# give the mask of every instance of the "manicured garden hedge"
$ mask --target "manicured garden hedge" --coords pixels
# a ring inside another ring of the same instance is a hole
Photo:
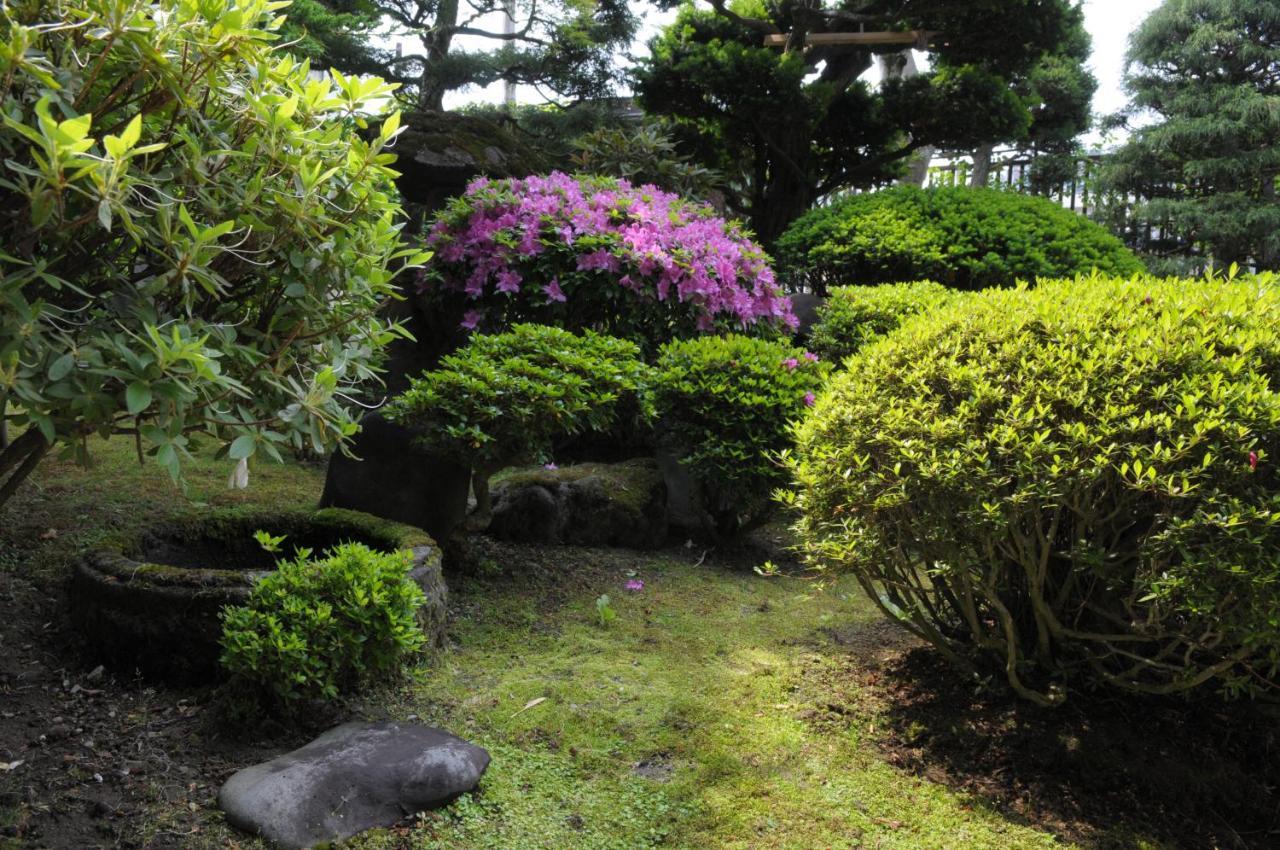
[[[804,284],[818,291],[842,284],[864,285],[909,280],[934,280],[951,288],[969,290],[1099,271],[1120,276],[1142,272],[1142,263],[1120,241],[1097,224],[1045,198],[995,190],[958,187],[927,189],[904,186],[882,191],[850,196],[829,206],[817,208],[797,220],[779,240],[776,251],[780,275],[791,284]]]
[[[673,342],[662,348],[653,379],[654,404],[661,428],[674,443],[680,458],[699,485],[706,529],[718,538],[731,538],[754,526],[765,517],[773,489],[786,481],[786,473],[774,456],[791,446],[789,426],[812,404],[826,374],[826,366],[813,354],[778,342],[736,335]]]
[[[832,288],[817,312],[817,320],[810,333],[808,347],[824,359],[838,364],[870,341],[897,328],[907,318],[945,303],[952,295],[952,291],[932,280],[869,286],[844,286]]]
[[[1280,654],[1280,375],[1280,281],[1273,277],[1193,280],[1113,279],[1097,276],[963,296],[915,318],[852,358],[799,429],[793,464],[805,548],[815,564],[855,571],[867,592],[887,613],[964,664],[985,656],[1024,695],[1048,705],[1062,701],[1067,688],[1100,684],[1156,694],[1217,687],[1228,693],[1276,692]]]

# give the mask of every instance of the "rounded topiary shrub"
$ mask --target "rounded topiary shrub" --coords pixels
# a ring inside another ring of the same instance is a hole
[[[854,571],[867,592],[889,615],[957,660],[993,659],[1016,691],[1043,704],[1061,702],[1068,686],[1102,684],[1151,694],[1211,687],[1233,694],[1276,689],[1280,646],[1280,386],[1280,285],[1275,278],[1123,281],[1093,277],[968,295],[910,321],[853,357],[799,428],[792,463],[804,545],[815,564]]]
[[[426,243],[436,253],[420,276],[421,293],[440,309],[456,308],[466,330],[500,331],[517,322],[539,322],[573,330],[592,329],[654,347],[669,339],[717,329],[776,330],[796,325],[789,301],[777,284],[765,253],[736,224],[720,218],[710,206],[688,202],[652,186],[634,187],[627,181],[597,176],[554,174],[496,181],[480,178],[447,206],[430,229]]]
[[[828,369],[814,354],[769,340],[733,335],[674,342],[664,346],[657,363],[653,395],[660,428],[682,465],[688,469],[697,485],[703,527],[718,538],[731,538],[759,523],[771,503],[772,490],[787,479],[776,455],[791,446],[790,423],[812,405]]]
[[[416,614],[426,600],[421,588],[412,580],[413,552],[406,550],[383,552],[355,542],[341,544],[320,554],[304,549],[278,562],[276,570],[258,581],[245,604],[226,608],[222,614],[221,663],[232,676],[231,686],[255,701],[259,708],[287,715],[298,713],[312,700],[330,700],[355,693],[362,686],[392,679],[409,659],[428,644]]]
[[[869,286],[843,286],[832,288],[817,312],[816,320],[808,340],[809,348],[826,360],[839,364],[868,342],[896,328],[907,318],[945,303],[952,296],[952,291],[932,280]]]
[[[1122,276],[1141,272],[1144,268],[1138,258],[1104,228],[1048,199],[986,188],[951,187],[930,189],[902,186],[887,190],[850,196],[829,206],[814,209],[796,221],[779,240],[776,251],[781,276],[790,284],[820,291],[841,284],[870,284],[929,279],[957,289],[975,289],[1097,272]]]
[[[441,360],[439,367],[412,380],[410,388],[384,408],[388,420],[413,430],[422,448],[472,467],[477,507],[471,526],[480,531],[490,520],[489,478],[505,466],[550,461],[556,442],[586,432],[603,432],[625,419],[646,422],[649,414],[645,394],[649,372],[635,343],[592,332],[577,334],[555,327],[522,323],[503,334],[476,334],[465,347]]]

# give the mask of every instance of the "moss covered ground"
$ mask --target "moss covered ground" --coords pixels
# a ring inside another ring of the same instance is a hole
[[[880,679],[907,647],[846,578],[821,586],[799,575],[762,577],[750,568],[768,552],[747,549],[727,557],[680,545],[655,553],[477,544],[467,572],[452,575],[451,650],[412,672],[407,682],[345,707],[346,717],[417,719],[447,728],[488,748],[494,759],[479,792],[395,828],[367,833],[344,847],[455,850],[785,848],[953,848],[1166,847],[1125,818],[1113,824],[1058,818],[974,792],[926,763],[902,763],[893,737],[906,735]],[[212,803],[217,786],[234,769],[299,743],[268,729],[214,734],[199,719],[204,692],[173,692],[122,681],[96,686],[131,702],[121,717],[140,718],[128,734],[174,735],[174,744],[132,780],[107,777],[118,786],[113,815],[92,826],[102,843],[51,844],[47,811],[80,811],[57,795],[81,801],[94,775],[24,777],[21,768],[0,775],[0,824],[15,824],[0,847],[89,846],[256,848],[260,844],[229,829]],[[225,490],[226,464],[197,460],[183,497],[159,470],[138,466],[125,445],[105,444],[90,471],[52,461],[0,518],[0,571],[51,588],[65,559],[100,534],[215,505],[260,503],[276,508],[312,504],[321,490],[322,468],[303,464],[255,468],[248,491]],[[600,625],[595,601],[607,593],[617,617]],[[83,660],[63,656],[64,676],[79,681]],[[0,604],[17,604],[23,593],[12,589]],[[645,584],[638,592],[624,588],[634,578]],[[30,824],[45,831],[22,839]],[[967,707],[956,703],[956,724]]]

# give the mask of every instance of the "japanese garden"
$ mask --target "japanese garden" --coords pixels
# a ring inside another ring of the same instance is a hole
[[[351,848],[357,850],[1280,848],[1280,2],[1273,0],[646,0],[14,0],[0,4],[0,850]]]

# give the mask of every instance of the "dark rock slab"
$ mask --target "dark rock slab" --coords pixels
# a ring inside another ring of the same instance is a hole
[[[341,840],[368,829],[392,826],[410,814],[438,807],[475,788],[491,760],[487,751],[442,730],[417,724],[352,722],[336,727],[305,746],[267,762],[238,771],[222,786],[217,799],[232,826],[293,850]]]
[[[539,468],[519,472],[493,486],[493,516],[487,533],[499,539],[531,543],[609,546],[642,549],[663,546],[667,536],[667,493],[662,474],[653,458],[642,458],[615,464],[582,464],[555,470]]]

